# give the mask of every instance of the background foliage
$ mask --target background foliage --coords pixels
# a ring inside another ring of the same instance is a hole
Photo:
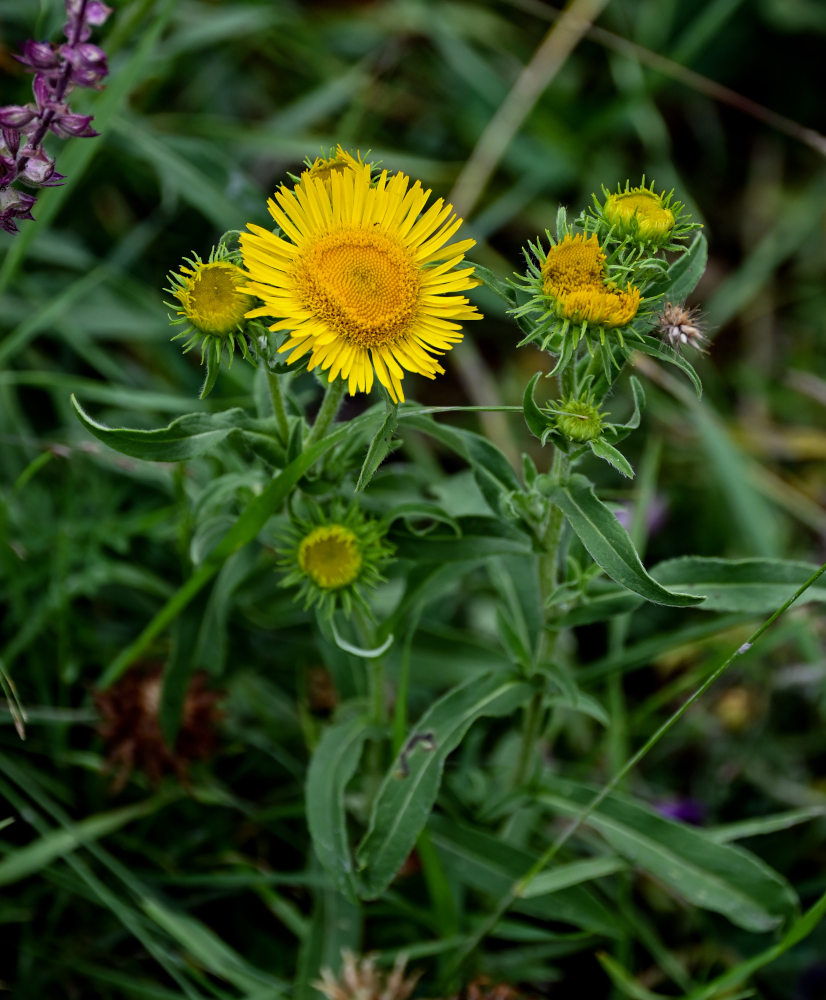
[[[2,240],[0,326],[0,543],[2,663],[29,715],[25,744],[3,716],[0,788],[15,822],[2,830],[3,979],[17,997],[315,997],[309,982],[347,946],[394,956],[401,947],[439,984],[452,950],[541,849],[534,832],[539,801],[515,812],[505,852],[493,837],[502,818],[485,814],[512,750],[497,722],[470,736],[446,766],[446,815],[436,816],[419,848],[422,869],[372,903],[355,903],[337,891],[310,852],[304,806],[307,748],[319,742],[323,716],[309,689],[313,668],[325,662],[343,698],[364,694],[351,657],[307,643],[306,618],[277,587],[272,564],[241,551],[226,565],[213,592],[176,627],[171,648],[192,648],[226,694],[219,753],[183,787],[171,778],[156,791],[137,771],[117,798],[110,797],[91,689],[236,515],[214,496],[193,512],[186,501],[220,473],[245,477],[245,456],[229,448],[182,465],[132,462],[93,441],[72,413],[70,391],[105,423],[156,427],[185,412],[246,404],[255,391],[251,370],[238,361],[205,403],[196,402],[202,374],[173,344],[161,293],[167,271],[193,250],[204,254],[223,230],[265,220],[264,198],[303,157],[340,142],[420,178],[442,196],[452,189],[484,128],[548,29],[554,8],[539,2],[272,3],[143,0],[118,5],[102,41],[112,68],[105,91],[77,98],[103,135],[63,145],[57,162],[68,183],[41,194],[35,223]],[[520,246],[553,222],[559,201],[576,209],[600,186],[646,174],[687,201],[710,237],[709,268],[697,296],[714,344],[699,366],[707,390],[702,408],[672,372],[640,361],[650,405],[629,448],[640,479],[630,488],[605,468],[594,468],[610,496],[648,511],[647,564],[685,554],[823,559],[824,355],[824,147],[800,129],[826,130],[818,80],[826,19],[816,0],[609,0],[597,25],[563,64],[513,139],[497,150],[495,174],[468,215],[477,261],[504,274],[520,268]],[[740,838],[795,885],[804,907],[823,892],[823,627],[816,611],[791,613],[690,712],[625,784],[649,804],[689,797],[710,828],[756,821],[719,839]],[[681,905],[659,880],[594,870],[595,892],[558,899],[560,926],[526,899],[506,918],[475,964],[495,977],[537,983],[550,996],[619,991],[594,958],[602,950],[638,977],[629,987],[681,995],[773,946],[772,934]],[[571,634],[583,666],[578,681],[611,723],[561,713],[552,758],[566,777],[565,802],[603,782],[760,619],[749,606],[720,615],[647,606],[619,626],[580,625]],[[496,603],[516,598],[495,591],[487,572],[447,568],[456,582],[427,607],[412,653],[411,714],[418,715],[445,689],[506,658],[497,640]],[[544,357],[514,346],[517,334],[495,298],[481,289],[475,299],[486,314],[436,383],[411,379],[411,396],[431,405],[516,403]],[[436,488],[464,515],[480,513],[467,470],[444,462],[430,440],[408,432],[401,452],[375,478],[377,491]],[[4,104],[27,100],[28,80],[10,56],[27,37],[57,37],[60,4],[0,4]],[[822,995],[823,928],[759,973],[752,986],[766,1000]],[[546,462],[518,416],[490,414],[480,426],[518,465],[523,450]],[[785,121],[764,120],[744,99],[767,106]],[[161,635],[152,653],[166,660],[171,639]]]

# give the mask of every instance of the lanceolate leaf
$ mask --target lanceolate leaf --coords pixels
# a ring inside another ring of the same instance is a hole
[[[513,887],[531,867],[536,858],[532,853],[475,826],[469,826],[435,813],[428,822],[428,831],[434,844],[453,876],[461,882],[496,899],[509,894]],[[538,876],[514,902],[513,909],[544,921],[566,923],[600,935],[620,936],[620,923],[584,883],[625,867],[625,862],[615,857],[604,856],[586,861],[556,866]]]
[[[634,349],[657,360],[671,364],[679,368],[691,381],[698,398],[702,398],[702,383],[694,368],[686,358],[677,350],[665,343],[650,335],[645,335],[634,341],[633,345]]]
[[[705,236],[701,233],[697,233],[688,249],[673,261],[667,272],[667,285],[661,289],[666,300],[676,304],[684,302],[696,286],[705,271],[707,263],[707,242]]]
[[[738,926],[757,933],[772,930],[792,917],[797,905],[796,896],[784,879],[753,854],[741,848],[718,843],[698,829],[664,818],[649,808],[619,797],[609,797],[587,818],[587,825],[599,831],[614,851],[653,875],[690,903],[722,914]],[[563,815],[577,816],[592,800],[597,791],[586,786],[555,778],[547,790],[539,793],[538,800]]]
[[[255,443],[261,436],[267,421],[249,417],[243,409],[235,408],[214,414],[192,413],[184,415],[171,422],[167,427],[151,430],[109,427],[93,419],[82,407],[73,394],[72,404],[80,420],[91,433],[114,450],[132,457],[146,460],[171,462],[188,460],[205,454],[233,433],[250,433]]]
[[[308,825],[316,853],[320,861],[331,874],[337,889],[349,898],[355,898],[355,884],[352,854],[348,838],[344,796],[347,785],[356,770],[364,743],[371,731],[363,717],[359,716],[329,727],[313,755],[308,771],[306,794]]]
[[[616,582],[654,603],[680,607],[689,607],[700,603],[703,598],[697,595],[676,593],[666,589],[649,576],[644,568],[628,534],[611,511],[596,497],[591,483],[584,476],[574,475],[565,485],[550,488],[549,499],[562,510],[580,540],[597,564]]]
[[[364,898],[375,898],[384,891],[415,844],[436,799],[446,758],[458,745],[473,722],[482,717],[508,715],[529,699],[534,690],[532,685],[508,675],[495,674],[472,679],[445,694],[419,720],[384,780],[373,807],[368,831],[356,852]]]
[[[753,612],[757,614],[769,613],[784,603],[818,568],[815,564],[787,560],[758,558],[734,560],[691,556],[665,561],[652,568],[651,574],[659,583],[691,594],[704,595],[704,601],[697,606],[704,610]],[[813,601],[826,602],[826,584],[821,580],[809,588],[799,599],[798,604]]]
[[[395,405],[388,404],[388,408],[383,422],[370,445],[359,475],[355,490],[359,493],[366,488],[380,465],[394,447],[394,441],[393,437],[398,421],[398,411]]]

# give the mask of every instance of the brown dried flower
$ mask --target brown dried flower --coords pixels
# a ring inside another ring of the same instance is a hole
[[[167,746],[160,729],[159,709],[163,672],[162,664],[153,664],[134,667],[107,690],[96,693],[95,702],[102,717],[98,731],[107,746],[106,767],[116,773],[111,790],[114,795],[123,788],[134,768],[143,771],[153,783],[158,783],[166,773],[175,773],[180,781],[186,783],[190,761],[206,759],[214,750],[217,742],[216,724],[222,716],[217,704],[224,694],[207,689],[206,674],[198,673],[191,678],[183,705],[181,722],[174,748]]]
[[[344,950],[342,954],[342,965],[337,978],[329,969],[321,969],[321,980],[313,983],[314,987],[322,993],[330,1000],[408,1000],[418,980],[420,973],[414,973],[405,979],[404,973],[406,962],[406,956],[400,955],[389,973],[376,969],[374,957],[369,955],[358,958],[351,952]]]
[[[683,305],[667,302],[661,313],[657,316],[660,336],[676,350],[687,345],[702,353],[707,353],[704,346],[707,341],[701,325],[699,307],[687,308]]]

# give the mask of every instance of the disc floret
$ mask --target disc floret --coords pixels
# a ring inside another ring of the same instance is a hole
[[[306,516],[295,516],[279,538],[280,552],[279,566],[287,573],[280,585],[284,587],[298,586],[297,598],[307,608],[316,606],[325,618],[341,607],[349,615],[354,602],[369,612],[363,593],[381,582],[381,569],[392,556],[392,548],[385,540],[385,528],[382,523],[368,517],[357,507],[346,509],[337,502],[327,514],[316,506],[310,508]]]
[[[176,312],[170,319],[174,326],[180,324],[185,326],[172,340],[184,339],[183,349],[186,353],[200,343],[202,363],[214,361],[217,366],[225,350],[230,364],[236,347],[251,361],[245,331],[247,325],[246,314],[255,304],[255,300],[245,289],[247,277],[238,260],[238,255],[227,248],[223,242],[210,251],[206,262],[195,252],[178,270],[169,273],[170,286],[165,289],[175,301],[164,303]]]

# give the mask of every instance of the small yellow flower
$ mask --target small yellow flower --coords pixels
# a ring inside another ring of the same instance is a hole
[[[636,316],[640,303],[640,290],[628,284],[625,290],[605,280],[605,267],[606,257],[595,235],[567,234],[561,242],[550,247],[541,269],[544,293],[555,301],[558,315],[577,323],[586,323],[593,326],[616,327],[624,326]]]
[[[364,166],[360,152],[357,152],[355,157],[339,144],[334,152],[327,157],[317,157],[311,162],[307,160],[307,168],[300,173],[300,182],[304,183],[309,179],[315,179],[329,183],[333,173],[341,173],[351,170],[357,170]]]
[[[661,243],[670,235],[675,225],[675,215],[666,203],[666,193],[657,194],[651,189],[643,187],[635,187],[622,192],[610,194],[603,206],[603,213],[608,222],[619,230],[621,235],[627,234],[643,241]]]
[[[172,292],[182,305],[176,312],[183,317],[199,332],[212,336],[223,337],[243,325],[246,312],[253,306],[253,298],[241,289],[246,281],[246,275],[240,267],[225,260],[217,260],[205,263],[198,260],[190,267],[180,267],[180,285]]]
[[[312,579],[315,584],[323,589],[336,589],[350,584],[358,577],[363,560],[355,533],[344,525],[336,524],[327,524],[315,529],[301,541],[298,551],[298,562],[305,574]]]
[[[295,516],[288,525],[279,532],[280,567],[287,572],[280,585],[285,587],[298,586],[298,598],[306,608],[317,605],[322,615],[329,616],[340,606],[349,615],[354,602],[370,613],[363,592],[377,585],[381,579],[381,569],[391,556],[393,548],[384,541],[385,526],[366,516],[356,507],[346,508],[337,500],[326,514],[316,505],[308,505],[306,517]]]
[[[183,330],[171,339],[184,339],[183,352],[187,352],[200,343],[201,347],[201,363],[207,363],[207,375],[201,394],[201,398],[207,395],[214,385],[224,352],[231,365],[236,345],[247,360],[252,361],[245,331],[247,326],[246,315],[255,304],[255,300],[246,289],[247,276],[237,262],[238,251],[230,251],[222,241],[211,250],[208,260],[204,261],[196,254],[186,260],[178,271],[169,273],[170,286],[165,289],[174,299],[164,303],[175,312],[175,316],[170,316],[173,325],[184,324]]]
[[[405,370],[433,378],[444,370],[435,358],[462,339],[460,322],[482,317],[460,292],[478,285],[472,266],[460,267],[474,240],[449,242],[462,222],[440,198],[425,212],[429,192],[400,173],[391,176],[385,171],[373,182],[370,164],[358,164],[329,171],[329,178],[309,177],[290,189],[282,185],[267,207],[284,235],[280,237],[252,223],[241,239],[243,258],[251,279],[245,290],[258,296],[264,305],[247,313],[248,318],[267,316],[275,320],[269,329],[290,333],[278,352],[289,351],[288,364],[310,353],[308,368],[326,370],[328,380],[347,379],[350,394],[371,389],[375,375],[396,403],[404,400],[402,382]]]

